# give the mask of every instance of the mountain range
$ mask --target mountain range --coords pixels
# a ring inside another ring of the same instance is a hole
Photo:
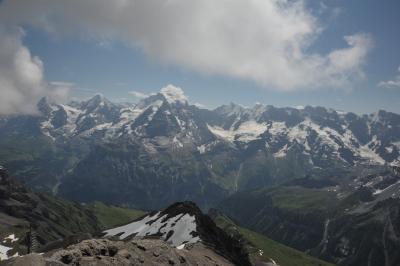
[[[397,251],[400,247],[399,213],[400,187],[400,115],[381,110],[370,115],[360,115],[319,107],[288,107],[282,108],[258,104],[250,108],[231,103],[211,110],[191,105],[185,96],[172,90],[163,89],[160,93],[153,94],[137,103],[114,103],[99,94],[88,100],[57,104],[44,97],[38,104],[38,114],[0,117],[0,162],[16,177],[35,190],[84,203],[99,201],[119,206],[149,210],[160,210],[178,201],[194,201],[203,211],[213,207],[223,214],[215,216],[233,234],[239,232],[255,236],[244,229],[236,229],[241,225],[278,242],[339,265],[398,265],[400,258]],[[160,217],[147,217],[154,223]],[[160,232],[159,236],[166,237],[167,231]]]
[[[109,203],[150,209],[163,207],[178,200],[193,200],[203,207],[213,206],[227,196],[235,192],[277,185],[296,178],[321,177],[334,178],[336,183],[344,183],[362,168],[386,168],[400,164],[400,115],[383,111],[368,115],[340,112],[322,107],[282,108],[258,104],[250,108],[231,103],[212,110],[202,109],[188,103],[185,96],[166,90],[143,99],[136,104],[116,104],[99,95],[85,101],[62,104],[55,104],[44,98],[38,103],[39,115],[9,116],[0,118],[0,161],[15,175],[34,188],[51,192],[56,195],[82,201],[102,200]]]

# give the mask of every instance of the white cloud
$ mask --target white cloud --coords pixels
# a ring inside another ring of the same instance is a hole
[[[397,70],[399,72],[392,80],[382,81],[378,83],[379,88],[380,87],[389,88],[400,88],[400,65]]]
[[[21,39],[24,33],[20,28],[7,28],[0,26],[0,114],[5,115],[20,113],[30,114],[37,112],[36,105],[40,97],[48,96],[55,100],[59,100],[65,97],[69,90],[59,84],[46,84],[43,78],[43,63],[38,57],[32,56],[28,48],[22,44]]]
[[[183,103],[187,103],[189,98],[185,95],[183,90],[179,87],[170,84],[160,89],[159,93],[162,94],[169,103],[174,103],[178,102]],[[150,93],[144,93],[140,91],[131,91],[128,93],[138,99],[143,99],[153,95],[157,95],[154,92]]]
[[[146,98],[150,96],[150,94],[148,94],[138,91],[131,91],[128,93],[138,99],[141,99]]]
[[[332,87],[347,87],[364,78],[363,67],[367,55],[372,46],[371,36],[363,34],[346,35],[344,48],[337,48],[326,54],[319,54],[311,50],[316,39],[320,37],[323,30],[318,20],[306,6],[302,0],[217,0],[139,0],[135,1],[123,0],[99,0],[95,1],[73,0],[64,1],[46,0],[35,1],[17,0],[5,0],[0,7],[0,15],[5,23],[17,24],[26,23],[39,27],[55,34],[69,34],[78,33],[86,38],[94,38],[98,41],[117,38],[139,48],[150,57],[165,63],[178,65],[201,73],[223,75],[243,79],[252,80],[266,87],[289,91],[298,89]]]
[[[160,93],[163,94],[167,101],[171,103],[178,102],[183,103],[187,103],[188,99],[186,95],[185,97],[184,91],[179,87],[169,84],[170,85],[168,85],[160,90]]]

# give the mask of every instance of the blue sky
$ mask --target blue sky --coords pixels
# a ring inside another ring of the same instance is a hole
[[[357,34],[367,34],[371,44],[366,47],[368,51],[350,71],[361,77],[349,82],[333,82],[330,77],[315,78],[310,74],[310,83],[292,82],[287,84],[281,80],[275,80],[273,75],[280,75],[279,71],[265,79],[262,72],[257,76],[247,72],[243,74],[222,64],[214,69],[213,63],[199,64],[199,57],[189,61],[179,56],[169,56],[169,46],[153,48],[152,44],[148,48],[131,44],[139,34],[135,33],[127,38],[119,31],[115,34],[104,33],[105,38],[98,37],[105,24],[91,31],[79,32],[72,29],[75,25],[59,29],[63,21],[54,21],[56,33],[32,20],[4,22],[5,26],[13,23],[24,29],[25,33],[21,38],[22,45],[30,51],[32,57],[37,56],[43,64],[43,78],[47,82],[58,81],[74,83],[71,92],[74,97],[88,97],[96,93],[101,93],[112,100],[125,101],[136,101],[135,97],[129,94],[130,90],[146,93],[154,92],[169,84],[181,87],[192,103],[200,103],[211,108],[223,104],[234,102],[249,106],[257,102],[279,106],[316,105],[360,113],[368,113],[383,109],[400,113],[400,83],[397,87],[396,78],[400,64],[400,29],[400,1],[394,0],[377,1],[373,0],[327,0],[325,1],[306,1],[302,10],[318,21],[313,40],[305,48],[304,54],[318,54],[324,56],[335,50],[342,49],[348,46],[342,37]],[[272,61],[263,66],[266,72],[273,71],[268,64],[275,64]],[[15,5],[12,12],[28,12]],[[243,34],[243,39],[237,39],[246,42],[246,29],[237,31]],[[158,40],[153,35],[144,40]],[[391,86],[378,83],[392,81]],[[211,51],[217,58],[220,51]],[[316,76],[321,68],[315,68]],[[247,63],[242,57],[240,62]],[[166,48],[168,54],[162,54]],[[314,83],[321,83],[314,87]]]

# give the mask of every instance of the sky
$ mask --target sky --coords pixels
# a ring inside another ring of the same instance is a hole
[[[42,0],[0,0],[0,114],[35,113],[37,100],[46,95],[56,101],[67,101],[72,98],[87,98],[99,93],[114,101],[134,102],[171,84],[182,89],[191,103],[211,108],[232,102],[248,106],[260,103],[278,106],[296,106],[315,105],[359,113],[370,113],[382,109],[400,113],[400,0],[209,0]]]

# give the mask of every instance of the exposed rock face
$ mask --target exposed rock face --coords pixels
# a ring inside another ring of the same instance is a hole
[[[154,239],[145,239],[126,242],[120,241],[114,241],[106,239],[93,239],[91,240],[86,240],[78,244],[70,246],[66,249],[48,253],[41,255],[30,255],[8,261],[3,264],[9,266],[30,265],[25,263],[30,261],[34,261],[36,266],[79,265],[83,266],[96,265],[142,265],[147,266],[154,265],[202,265],[207,266],[218,265],[223,266],[234,265],[223,257],[215,253],[214,251],[200,243],[194,244],[180,250],[169,245],[165,241]]]

